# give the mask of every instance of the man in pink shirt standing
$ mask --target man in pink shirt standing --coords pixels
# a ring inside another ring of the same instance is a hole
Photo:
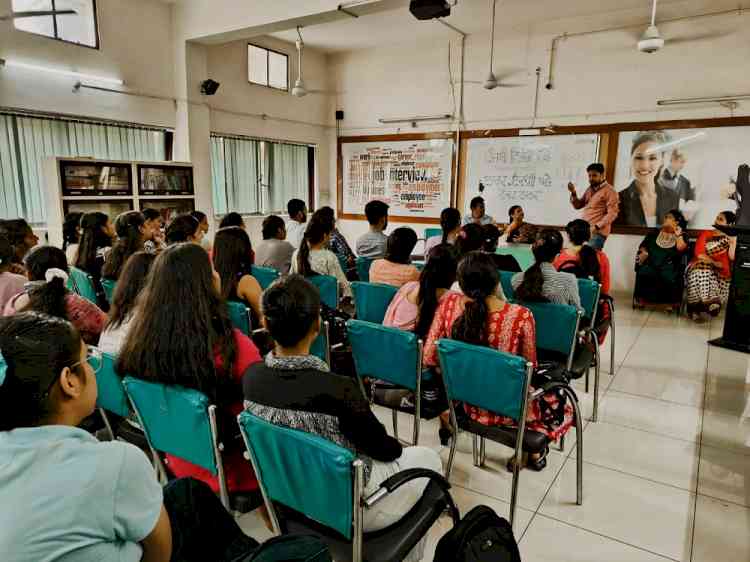
[[[606,181],[605,168],[602,163],[592,163],[587,169],[590,186],[580,199],[577,195],[576,187],[571,181],[568,186],[571,204],[576,209],[583,209],[582,218],[591,225],[591,238],[589,245],[599,250],[603,249],[605,242],[611,231],[612,224],[616,219],[619,213],[619,196],[612,186]]]

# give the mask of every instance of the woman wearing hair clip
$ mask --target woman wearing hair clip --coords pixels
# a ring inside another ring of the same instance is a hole
[[[71,322],[80,333],[84,341],[89,344],[96,344],[107,320],[107,316],[99,307],[67,289],[68,267],[66,255],[61,249],[51,246],[40,246],[30,252],[26,258],[26,265],[29,281],[26,285],[23,292],[10,299],[5,306],[4,315],[9,316],[21,311],[34,311],[65,319]]]

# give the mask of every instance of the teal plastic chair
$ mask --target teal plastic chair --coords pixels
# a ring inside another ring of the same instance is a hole
[[[116,288],[116,281],[110,279],[102,278],[101,282],[105,297],[108,303],[112,304],[113,300],[113,296]]]
[[[369,282],[369,274],[370,268],[372,264],[375,260],[371,258],[361,257],[356,257],[356,268],[359,280],[362,282]]]
[[[221,454],[224,446],[219,442],[216,417],[216,406],[211,404],[206,396],[199,391],[178,386],[170,386],[129,377],[125,377],[122,382],[132,407],[139,419],[153,456],[159,466],[160,471],[164,474],[164,468],[156,451],[170,454],[202,467],[218,478],[221,502],[226,508],[230,509],[229,497]]]
[[[398,291],[398,289],[390,285],[373,283],[357,282],[353,282],[351,285],[354,297],[356,310],[356,315],[357,319],[378,324],[382,324],[384,317],[391,302]]]
[[[321,323],[321,329],[319,335],[313,342],[310,349],[310,354],[316,356],[330,366],[331,362],[330,350],[329,327],[329,323],[326,321]]]
[[[276,535],[296,533],[318,535],[328,545],[334,560],[359,562],[366,560],[402,560],[440,517],[441,513],[449,508],[455,524],[460,516],[448,492],[450,485],[442,476],[430,470],[414,469],[400,472],[381,483],[379,489],[368,497],[364,496],[364,464],[351,451],[317,435],[272,424],[246,411],[239,415],[238,422]],[[404,484],[418,478],[428,478],[430,482],[416,507],[400,521],[381,531],[365,534],[363,530],[364,513]]]
[[[326,275],[315,275],[308,278],[309,281],[319,289],[321,301],[329,307],[333,309],[337,309],[339,300],[338,293],[338,282],[335,277]]]
[[[509,255],[514,257],[520,266],[522,271],[526,271],[528,269],[536,262],[530,244],[511,244],[511,245],[498,247],[495,252],[500,255]]]
[[[233,326],[238,329],[244,334],[249,337],[251,337],[252,330],[251,317],[252,319],[251,311],[244,303],[235,301],[228,301],[227,304],[230,320]]]
[[[2,386],[6,377],[7,365],[5,361],[1,355],[0,356],[0,386]]]
[[[252,266],[251,271],[252,276],[256,279],[263,290],[267,289],[274,281],[280,277],[280,273],[276,270],[268,267]]]
[[[528,399],[539,399],[544,391],[561,390],[567,394],[575,408],[578,446],[577,456],[582,457],[582,425],[575,395],[565,383],[553,383],[536,392],[534,396],[529,397],[529,388],[534,366],[521,357],[505,353],[489,348],[441,338],[437,343],[438,353],[449,401],[454,435],[458,435],[458,428],[473,434],[473,458],[475,466],[482,466],[485,461],[485,442],[486,438],[515,449],[510,512],[510,522],[514,522],[518,491],[519,475],[523,449],[533,454],[543,451],[548,442],[546,435],[533,431],[525,431]],[[517,420],[517,428],[483,425],[464,415],[458,423],[453,400],[462,402]],[[577,504],[582,505],[582,460],[578,458]],[[449,479],[455,454],[457,439],[453,439],[446,474]],[[481,437],[481,446],[477,447],[477,435]]]
[[[414,392],[415,400],[415,409],[392,409],[392,416],[394,436],[398,439],[398,411],[405,411],[414,415],[413,444],[418,445],[421,417],[422,347],[422,343],[414,333],[383,326],[379,324],[360,320],[350,320],[347,324],[348,339],[351,346],[357,376],[363,389],[363,378],[379,379]]]
[[[116,436],[114,432],[106,412],[111,412],[123,418],[130,416],[131,410],[123,384],[122,380],[117,373],[115,367],[117,358],[110,354],[102,353],[101,367],[96,374],[97,386],[97,399],[96,406],[106,427],[111,439],[115,440]]]
[[[75,267],[70,266],[69,271],[68,288],[83,298],[95,304],[97,303],[97,295],[93,278],[86,272]]]
[[[424,232],[424,239],[427,240],[432,237],[442,235],[442,230],[441,228],[437,228],[431,227],[433,228],[426,228]]]
[[[601,285],[596,281],[589,279],[582,279],[578,278],[578,286],[581,303],[583,310],[583,317],[591,321],[592,323],[596,315],[599,299],[601,289]]]
[[[516,272],[510,272],[501,270],[497,270],[500,276],[500,281],[502,290],[507,300],[513,300],[514,294],[514,290],[512,284],[512,277],[518,273]]]

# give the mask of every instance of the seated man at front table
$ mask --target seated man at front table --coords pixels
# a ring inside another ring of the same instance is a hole
[[[488,224],[494,224],[495,222],[493,217],[485,213],[485,201],[480,195],[472,199],[470,203],[470,213],[465,215],[463,219],[463,226],[471,223],[475,223],[481,226]]]
[[[356,245],[357,256],[375,259],[384,257],[386,251],[387,237],[384,232],[388,225],[388,212],[389,206],[384,202],[377,200],[373,200],[366,204],[365,208],[365,212],[369,225],[369,231],[358,239]]]
[[[287,240],[295,249],[299,248],[305,233],[307,218],[307,210],[306,203],[299,199],[290,199],[287,205],[287,209],[290,220],[286,228]]]

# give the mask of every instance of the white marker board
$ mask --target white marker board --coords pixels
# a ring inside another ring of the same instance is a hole
[[[568,182],[576,183],[580,197],[588,186],[586,167],[593,162],[598,162],[599,134],[582,134],[578,135],[547,135],[532,137],[513,137],[473,138],[468,140],[464,206],[467,213],[472,198],[480,194],[486,201],[486,212],[502,223],[508,222],[508,209],[515,204],[524,207],[526,221],[535,224],[562,225],[579,216],[580,212],[573,209],[569,201]]]

